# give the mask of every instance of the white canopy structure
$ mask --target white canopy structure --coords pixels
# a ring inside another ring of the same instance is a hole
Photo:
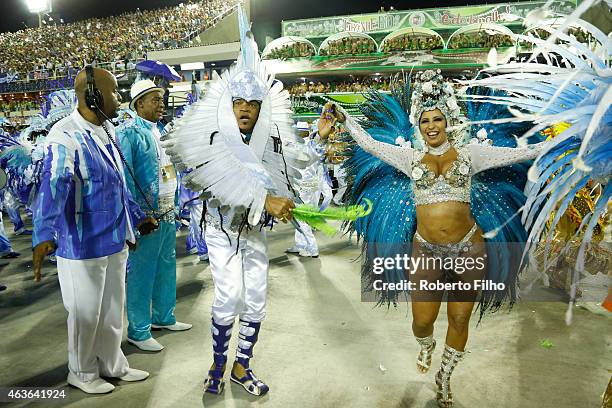
[[[443,37],[438,33],[430,29],[422,27],[407,27],[402,29],[395,31],[387,35],[381,42],[379,47],[379,51],[382,51],[384,44],[391,39],[406,35],[413,36],[431,36],[439,38],[444,46],[445,44]]]
[[[316,46],[311,42],[305,38],[296,36],[285,36],[276,39],[270,42],[264,49],[262,53],[262,58],[265,59],[274,49],[281,48],[286,45],[291,45],[297,43],[305,43],[309,45],[313,52],[313,56],[317,51]]]

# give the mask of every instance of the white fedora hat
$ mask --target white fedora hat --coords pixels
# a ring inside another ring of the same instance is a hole
[[[136,82],[132,85],[130,93],[131,99],[129,106],[130,109],[135,111],[135,104],[138,99],[148,93],[154,91],[164,91],[162,87],[158,87],[152,80],[147,79],[141,80]]]

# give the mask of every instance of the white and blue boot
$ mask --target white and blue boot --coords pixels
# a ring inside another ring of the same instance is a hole
[[[249,367],[249,362],[253,355],[253,350],[254,346],[257,341],[261,323],[257,323],[240,320],[239,339],[236,357],[231,374],[231,381],[240,385],[248,392],[253,395],[262,396],[266,394],[269,390],[269,386],[257,378]]]
[[[208,393],[219,395],[223,392],[225,383],[223,378],[226,366],[228,349],[233,327],[233,324],[227,325],[218,325],[213,318],[211,328],[213,343],[213,364],[208,372],[208,376],[204,381],[204,391]]]

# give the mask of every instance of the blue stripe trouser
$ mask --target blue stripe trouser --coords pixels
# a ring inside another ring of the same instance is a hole
[[[186,240],[186,249],[188,252],[193,248],[197,248],[198,254],[199,256],[207,254],[208,250],[202,230],[200,227],[200,223],[203,209],[203,203],[199,200],[189,206],[190,217],[189,234]]]
[[[150,329],[152,323],[158,325],[171,325],[177,322],[174,313],[176,302],[176,231],[174,223],[163,221],[159,221],[159,228],[150,234],[139,238],[137,248],[129,253],[127,280],[127,290],[128,338],[137,341],[142,341],[151,337]]]
[[[11,243],[10,242],[5,231],[2,218],[2,213],[0,210],[0,256],[5,255],[12,251]]]

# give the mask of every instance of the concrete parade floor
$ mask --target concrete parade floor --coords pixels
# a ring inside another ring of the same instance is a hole
[[[434,376],[439,364],[447,323],[445,307],[441,309],[435,332],[438,345],[430,372],[424,375],[418,374],[415,365],[418,348],[410,331],[409,305],[402,304],[396,309],[377,308],[360,300],[359,249],[357,245],[344,237],[329,238],[317,233],[321,251],[321,257],[305,259],[283,253],[292,244],[293,229],[283,224],[269,235],[270,270],[267,318],[263,324],[252,365],[257,376],[269,384],[271,392],[262,398],[253,397],[227,379],[225,392],[222,396],[202,395],[202,381],[211,363],[210,309],[213,298],[213,284],[207,263],[184,253],[185,232],[180,233],[177,246],[177,318],[194,324],[193,330],[180,333],[154,332],[154,337],[167,348],[157,354],[142,352],[124,341],[123,349],[132,367],[149,371],[152,377],[141,383],[112,382],[118,387],[109,395],[91,396],[66,385],[67,367],[67,344],[66,313],[62,304],[55,266],[46,261],[41,284],[34,284],[31,263],[30,237],[9,235],[15,249],[23,254],[17,259],[0,261],[0,282],[8,285],[8,289],[0,294],[0,387],[21,386],[55,387],[67,390],[67,398],[64,402],[20,403],[12,406],[43,406],[135,408],[144,407],[274,407],[436,407]],[[518,304],[510,313],[500,312],[487,317],[478,327],[474,316],[467,348],[470,352],[451,378],[457,408],[494,407],[582,408],[599,407],[612,367],[610,319],[575,307],[572,326],[563,323],[567,306],[557,294],[558,301]],[[233,361],[236,339],[235,334],[230,347],[230,357]],[[553,343],[551,348],[541,347],[544,338]],[[6,230],[12,232],[12,225],[5,221]]]

